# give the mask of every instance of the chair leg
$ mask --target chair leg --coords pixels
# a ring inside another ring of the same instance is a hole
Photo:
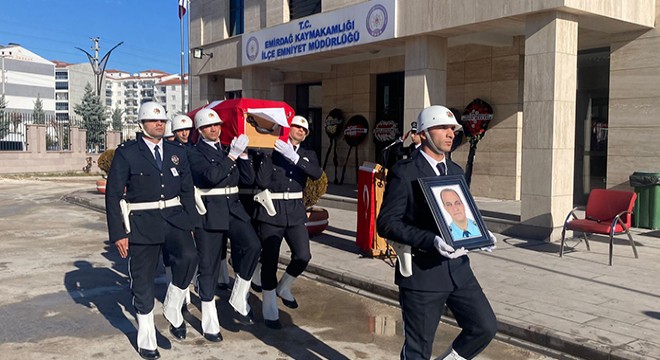
[[[563,257],[564,248],[565,240],[565,236],[566,230],[565,225],[562,230],[562,235],[561,239],[560,252],[559,256],[562,257]]]
[[[610,233],[609,248],[609,266],[612,266],[613,262],[613,235],[614,234]]]
[[[590,249],[590,245],[588,239],[587,234],[583,232],[582,234],[588,251],[592,250]]]
[[[628,228],[627,230],[626,228],[626,233],[630,241],[635,257],[636,258],[638,258],[638,255],[635,244],[631,235]]]

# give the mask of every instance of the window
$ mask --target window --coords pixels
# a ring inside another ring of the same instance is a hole
[[[55,94],[56,96],[56,100],[68,100],[68,92],[59,92]]]
[[[321,0],[289,0],[290,20],[297,19],[312,15],[321,12]]]
[[[174,85],[172,85],[170,89],[172,90],[176,90],[176,86]]]
[[[56,102],[56,110],[58,110],[65,111],[69,109],[69,104],[66,102]]]
[[[55,88],[57,90],[67,90],[68,88],[68,82],[64,82],[58,81],[57,83],[56,81]]]
[[[56,113],[56,120],[60,121],[65,120],[69,120],[69,114],[67,113]]]
[[[55,75],[55,79],[58,80],[67,80],[68,78],[68,72],[64,71],[56,71]]]
[[[244,33],[244,0],[230,0],[230,11],[229,36],[235,36]]]
[[[110,98],[106,98],[106,106],[112,106],[112,99]]]

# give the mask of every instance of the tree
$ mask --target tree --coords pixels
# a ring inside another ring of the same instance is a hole
[[[123,127],[122,120],[122,115],[124,114],[124,110],[119,108],[120,107],[116,107],[111,113],[112,125],[113,130],[120,131],[121,131]]]
[[[36,124],[45,124],[45,113],[43,109],[43,104],[39,94],[38,95],[36,101],[34,102],[33,115],[33,123]]]
[[[0,140],[2,139],[8,134],[9,130],[9,122],[6,116],[5,110],[7,106],[7,102],[3,93],[0,97]]]
[[[85,92],[81,103],[74,107],[74,111],[83,118],[83,128],[87,130],[87,147],[97,149],[102,147],[104,142],[104,137],[107,125],[105,122],[106,114],[104,106],[101,104],[100,99],[95,93],[91,85],[88,82],[85,88]]]

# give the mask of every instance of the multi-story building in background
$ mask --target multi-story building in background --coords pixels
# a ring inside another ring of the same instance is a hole
[[[187,112],[188,104],[187,97],[188,99],[188,79],[187,74],[184,78],[184,87],[183,96],[185,100],[184,103],[184,111],[182,111],[182,100],[181,77],[177,74],[174,78],[164,79],[157,83],[154,90],[154,100],[164,105],[169,117],[172,118],[177,114],[183,112]]]
[[[41,99],[43,109],[45,114],[55,114],[55,67],[54,63],[28,50],[17,44],[10,44],[6,46],[0,46],[0,93],[5,95],[5,100],[7,104],[6,111],[11,112],[32,113],[34,109],[37,98]]]
[[[85,88],[87,84],[93,87],[96,81],[95,75],[90,65],[86,63],[72,64],[54,60],[55,68],[55,113],[57,121],[67,121],[77,116],[75,113],[75,106],[81,103],[85,93]],[[101,92],[101,101],[103,102],[104,94]]]

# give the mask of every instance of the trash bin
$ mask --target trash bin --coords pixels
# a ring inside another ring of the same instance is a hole
[[[660,173],[636,172],[630,175],[630,184],[635,190],[637,197],[633,214],[633,226],[636,227],[652,229],[660,229]]]

